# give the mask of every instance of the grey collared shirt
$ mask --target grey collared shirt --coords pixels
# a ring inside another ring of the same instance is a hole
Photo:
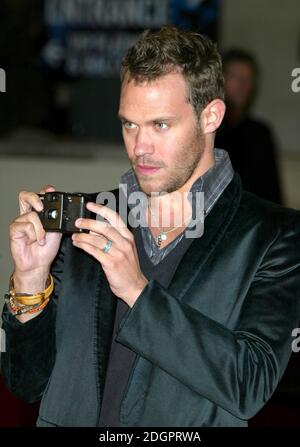
[[[218,199],[232,179],[234,174],[231,162],[228,154],[225,150],[214,148],[214,154],[215,164],[194,182],[190,190],[189,199],[192,205],[192,211],[195,212],[197,192],[204,193],[204,200],[203,221]],[[176,237],[173,241],[163,248],[159,247],[151,232],[147,226],[140,226],[145,250],[154,265],[158,264],[183,238],[187,236],[187,231],[191,228],[189,225],[186,229]],[[121,176],[121,183],[126,185],[129,194],[133,192],[141,191],[139,186],[133,169],[131,169]]]

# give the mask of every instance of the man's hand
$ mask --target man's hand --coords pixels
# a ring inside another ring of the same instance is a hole
[[[60,233],[46,233],[36,212],[43,210],[43,203],[39,196],[35,192],[22,191],[19,195],[19,204],[20,214],[11,224],[9,229],[10,241],[10,246],[15,268],[13,274],[14,285],[16,292],[21,293],[35,294],[44,290],[52,262],[58,252],[62,236]],[[21,322],[24,323],[40,314],[42,310],[33,314],[26,313],[15,317]],[[47,185],[39,192],[42,194],[56,190],[53,186]]]
[[[50,268],[51,264],[59,249],[62,235],[57,233],[46,233],[36,212],[43,210],[43,203],[38,195],[34,192],[22,191],[19,195],[19,202],[20,214],[11,224],[9,229],[10,241],[10,246],[13,259],[15,265],[14,276],[15,287],[17,292],[30,293],[34,294],[41,291],[45,288],[45,284]],[[56,190],[51,186],[46,186],[40,191],[43,193]]]
[[[105,206],[89,202],[87,205],[87,209],[104,217],[109,222],[103,222],[91,219],[78,219],[74,224],[79,228],[89,229],[90,233],[74,233],[72,236],[74,246],[82,249],[100,262],[105,273],[111,289],[113,293],[124,301],[132,308],[136,300],[148,282],[140,268],[136,247],[133,235],[128,229],[120,217],[116,212]],[[104,253],[102,250],[108,239],[112,241],[112,245],[108,252]]]

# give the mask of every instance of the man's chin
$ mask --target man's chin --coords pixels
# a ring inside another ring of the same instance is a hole
[[[148,196],[152,194],[158,194],[158,195],[162,194],[170,193],[176,190],[176,189],[175,185],[167,185],[165,181],[163,182],[158,179],[155,179],[151,176],[144,176],[140,174],[134,169],[135,174],[140,190]]]
[[[149,196],[154,193],[159,193],[164,190],[159,186],[158,182],[154,182],[153,179],[147,178],[145,179],[138,176],[136,176],[139,186],[140,190],[144,193]]]

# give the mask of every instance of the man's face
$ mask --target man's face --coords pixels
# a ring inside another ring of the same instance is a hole
[[[186,83],[181,73],[172,73],[161,77],[151,83],[145,82],[137,84],[134,80],[123,82],[121,92],[119,114],[122,124],[123,137],[129,159],[131,163],[142,191],[149,195],[153,192],[173,192],[185,186],[188,180],[190,185],[198,176],[195,170],[198,166],[203,153],[203,138],[192,105],[187,101],[188,93]]]

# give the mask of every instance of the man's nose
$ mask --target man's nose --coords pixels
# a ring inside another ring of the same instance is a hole
[[[135,142],[134,152],[136,156],[139,156],[147,153],[153,153],[154,151],[153,142],[150,134],[148,130],[147,129],[139,128],[139,129],[136,135]]]

